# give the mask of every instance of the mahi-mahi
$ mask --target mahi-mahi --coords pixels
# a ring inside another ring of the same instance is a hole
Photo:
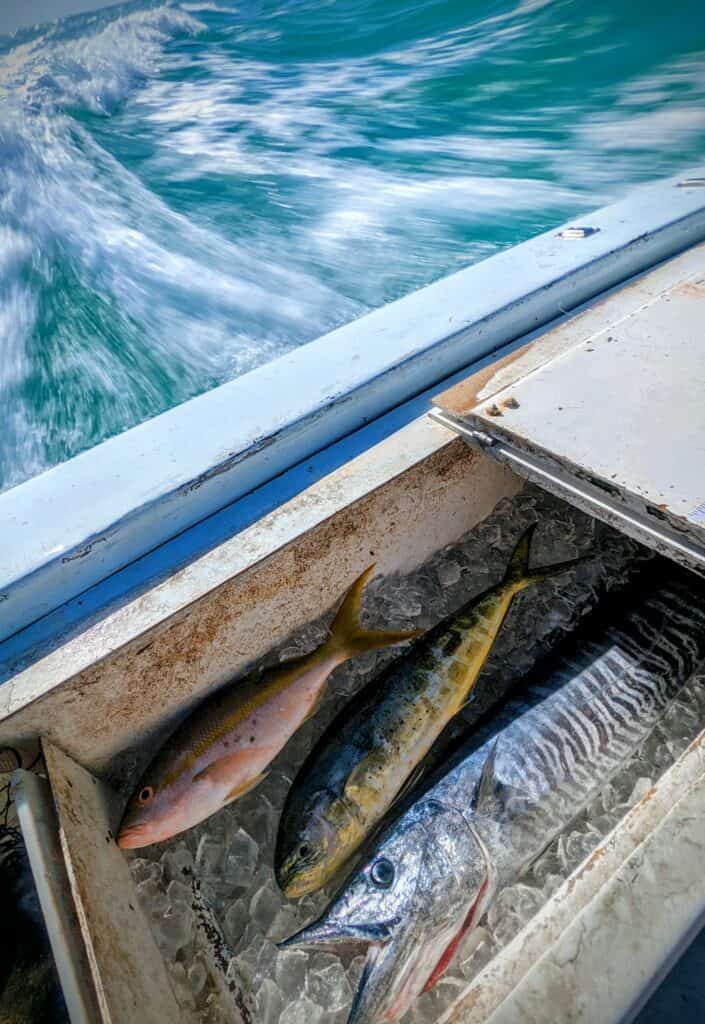
[[[418,778],[424,758],[449,722],[464,707],[516,595],[531,585],[564,572],[576,564],[576,560],[533,570],[528,569],[533,525],[519,538],[503,580],[467,604],[425,635],[356,699],[353,712],[346,706],[317,744],[294,781],[281,816],[274,867],[280,887],[287,897],[298,897],[316,890],[329,882],[377,827],[393,803]]]

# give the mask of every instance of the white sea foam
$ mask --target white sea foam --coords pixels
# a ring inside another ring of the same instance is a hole
[[[293,347],[371,308],[625,192],[631,183],[687,167],[703,147],[705,91],[702,45],[683,36],[677,60],[644,59],[642,71],[625,78],[618,64],[583,98],[576,80],[592,56],[599,67],[616,38],[620,15],[599,12],[579,20],[565,0],[514,0],[474,18],[411,4],[402,19],[394,4],[374,5],[374,17],[360,18],[354,5],[304,2],[236,6],[235,0],[188,0],[180,4],[107,9],[23,33],[0,60],[0,228],[9,233],[0,258],[1,398],[13,427],[0,436],[0,488]]]
[[[358,311],[358,305],[339,298],[308,274],[296,271],[274,252],[255,252],[173,210],[120,162],[111,156],[73,114],[77,109],[107,116],[140,90],[157,69],[175,63],[165,52],[173,36],[198,33],[201,25],[187,13],[167,7],[128,14],[110,21],[109,12],[79,21],[55,26],[10,50],[0,70],[0,330],[0,401],[9,412],[0,442],[0,488],[21,481],[55,459],[58,439],[60,456],[80,450],[96,433],[95,416],[100,418],[99,435],[110,434],[277,355]],[[45,337],[37,339],[37,306],[48,293],[59,307],[56,320],[43,325]],[[76,301],[61,308],[60,274]]]

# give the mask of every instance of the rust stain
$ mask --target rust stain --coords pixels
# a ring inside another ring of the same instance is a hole
[[[267,658],[270,651],[306,625],[327,614],[340,595],[342,586],[376,558],[382,571],[394,571],[408,556],[409,542],[421,560],[487,515],[498,499],[521,486],[485,456],[468,448],[459,438],[453,441],[254,564],[201,596],[198,600],[131,640],[102,661],[94,663],[0,723],[0,742],[16,743],[21,738],[45,734],[76,759],[117,786],[126,785],[135,773],[135,759],[145,758],[179,718],[213,690]],[[321,499],[312,491],[310,503],[315,508]]]
[[[464,1017],[466,1013],[474,1009],[477,1004],[480,1000],[483,994],[482,986],[477,986],[470,991],[466,996],[464,996],[453,1006],[449,1019],[454,1021]]]
[[[591,323],[591,318],[595,318],[595,335],[603,335],[610,329],[602,318],[615,301],[615,296],[607,295],[593,300],[585,311],[572,315],[567,321],[547,330],[538,338],[525,344],[491,363],[449,389],[433,397],[434,403],[444,410],[459,415],[465,415],[473,411],[479,403],[488,401],[500,391],[513,385],[523,374],[519,365],[515,376],[501,374],[504,369],[523,359],[532,349],[532,357],[527,362],[525,373],[532,372],[575,344],[589,340],[593,332],[581,334],[581,323]],[[619,290],[619,303],[623,305],[625,297],[638,296],[644,283],[638,280],[622,286]],[[679,286],[684,294],[695,295],[702,298],[705,294],[705,278]],[[606,340],[611,342],[619,340],[611,332]],[[493,384],[493,378],[498,375],[504,378]],[[615,311],[615,319],[621,319],[621,314]],[[637,309],[632,309],[629,313],[630,317]]]
[[[679,295],[692,298],[697,298],[701,299],[705,298],[705,279],[697,279],[699,280],[685,282],[677,286],[673,289],[673,293]]]
[[[494,377],[504,369],[523,357],[532,348],[532,342],[529,342],[476,372],[469,377],[433,398],[434,403],[446,411],[460,415],[470,412],[481,401],[485,401],[502,389],[507,384],[496,385],[493,390],[491,384]]]

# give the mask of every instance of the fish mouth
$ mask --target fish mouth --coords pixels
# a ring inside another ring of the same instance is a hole
[[[282,949],[302,946],[309,947],[328,946],[354,942],[363,943],[369,946],[381,946],[390,940],[390,932],[387,925],[374,922],[354,924],[343,924],[334,920],[328,920],[320,919],[279,943],[278,948]]]
[[[128,825],[121,828],[116,839],[117,845],[122,849],[138,849],[152,844],[154,840],[146,835],[146,828],[142,825]]]
[[[346,1024],[391,1024],[402,1017],[411,1001],[403,992],[398,992],[396,983],[400,972],[399,955],[400,951],[395,942],[389,942],[382,945],[370,945]]]
[[[287,899],[297,899],[318,890],[318,886],[304,879],[297,879],[295,878],[288,882],[279,882],[279,886],[282,893]]]
[[[327,881],[326,877],[314,867],[302,872],[288,871],[283,869],[277,873],[277,880],[280,890],[287,899],[297,899],[318,891]]]

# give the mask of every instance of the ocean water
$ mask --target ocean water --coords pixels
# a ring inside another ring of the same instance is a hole
[[[0,490],[397,297],[624,193],[634,184],[687,168],[705,156],[705,8],[701,1],[513,0],[259,0],[184,2],[129,4],[0,38]]]

